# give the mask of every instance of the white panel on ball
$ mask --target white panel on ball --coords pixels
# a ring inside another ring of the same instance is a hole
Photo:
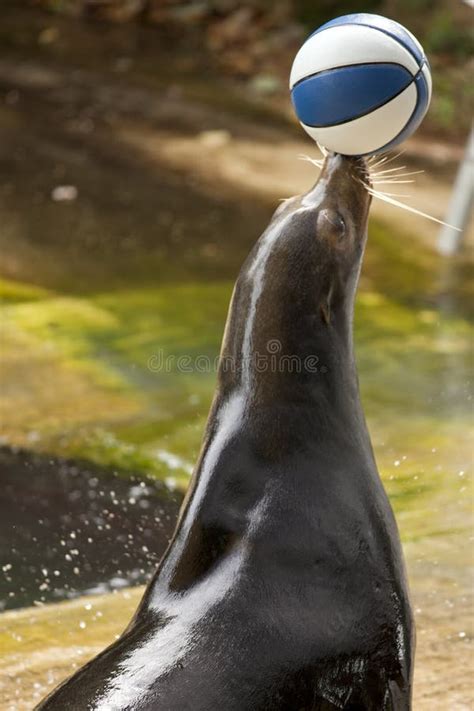
[[[334,126],[315,128],[301,124],[308,134],[327,149],[347,155],[360,155],[373,152],[388,143],[403,130],[412,115],[417,103],[417,91],[415,83],[411,83],[402,93],[381,107],[372,112],[357,119]]]
[[[396,63],[406,68],[414,77],[420,68],[412,54],[395,39],[384,33],[373,28],[361,25],[340,25],[323,30],[309,38],[300,49],[295,58],[290,75],[290,89],[296,83],[305,77],[322,71],[353,64],[378,63],[383,62]]]

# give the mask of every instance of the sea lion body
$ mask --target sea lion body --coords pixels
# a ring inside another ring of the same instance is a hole
[[[47,711],[133,711],[246,711],[407,710],[411,708],[413,628],[400,543],[391,508],[378,474],[360,402],[352,342],[353,303],[364,249],[370,198],[362,184],[366,177],[364,160],[329,155],[316,186],[305,195],[288,201],[280,207],[244,265],[235,286],[224,336],[216,395],[210,413],[200,457],[172,541],[134,617],[123,636],[69,679],[37,708]]]

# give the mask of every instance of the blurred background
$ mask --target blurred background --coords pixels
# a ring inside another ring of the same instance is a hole
[[[198,450],[215,383],[215,373],[157,368],[159,358],[218,354],[230,293],[241,264],[281,198],[309,189],[318,170],[297,156],[319,157],[317,147],[303,134],[292,113],[287,86],[293,56],[312,28],[340,14],[362,10],[384,14],[405,24],[422,41],[431,63],[435,89],[429,115],[394,164],[424,171],[413,184],[400,186],[408,203],[443,220],[470,127],[473,99],[472,8],[454,0],[368,0],[363,4],[325,0],[2,0],[0,11],[0,413],[2,427],[0,453],[0,637],[0,694],[2,710],[30,709],[48,689],[122,632],[170,537]],[[408,564],[418,631],[415,709],[472,709],[472,431],[472,231],[467,230],[451,256],[440,254],[438,225],[375,200],[356,311],[355,336],[362,395],[381,475],[397,515]]]

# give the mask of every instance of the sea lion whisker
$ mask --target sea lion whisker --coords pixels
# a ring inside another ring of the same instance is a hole
[[[385,179],[392,179],[397,180],[401,178],[405,178],[420,174],[424,172],[425,171],[413,171],[405,173],[390,175],[386,175],[376,176],[374,177]]]
[[[388,153],[382,154],[382,158],[371,166],[374,168],[385,163],[385,165],[392,162],[405,153],[406,149],[403,149],[391,157],[389,157],[391,153]]]
[[[371,169],[371,175],[378,175],[393,174],[395,175],[400,173],[400,171],[406,170],[408,166],[404,165],[400,165],[402,166],[398,166],[386,169],[381,170],[377,170]],[[422,170],[418,170],[420,171],[415,171],[419,173],[425,172]]]
[[[372,176],[370,177],[376,180],[377,181],[378,180],[397,181],[402,179],[406,179],[415,180],[410,176],[413,174],[408,173],[407,174],[395,175],[391,175],[383,176],[385,175],[377,176]]]
[[[386,162],[390,154],[388,153],[383,153],[378,155],[376,154],[368,158],[368,163],[372,165],[378,165],[382,164]]]
[[[391,197],[404,198],[410,199],[413,196],[406,194],[397,194],[385,192],[378,191],[376,191],[380,193],[380,195]]]
[[[411,184],[416,182],[416,181],[412,179],[407,179],[409,180],[376,180],[372,181],[372,184]]]
[[[445,222],[431,215],[399,201],[372,188],[368,188],[368,191],[373,197],[378,198],[388,203],[401,208],[419,216],[424,217],[432,221],[460,232],[461,229]]]
[[[375,175],[389,173],[396,172],[407,168],[406,164],[401,166],[393,167],[389,169],[385,169],[376,171],[371,171],[371,173]]]
[[[401,194],[395,194],[389,193],[372,188],[372,186],[362,181],[359,181],[366,190],[370,192],[373,191],[374,194],[376,191],[378,195],[383,196],[385,195],[391,197],[396,197],[411,198],[411,195]],[[395,181],[392,183],[389,181],[373,181],[377,184],[384,182],[385,184],[397,184]],[[413,181],[403,181],[406,182],[415,182]]]
[[[316,143],[320,151],[325,158],[327,157],[328,153],[327,149],[319,143],[317,141]]]
[[[370,179],[370,171],[366,162],[362,164],[359,163],[352,166],[353,169],[356,175],[356,177],[359,176],[363,179]]]
[[[413,175],[416,175],[424,173],[424,170],[419,170],[417,171],[409,171],[405,173],[395,173],[388,175],[389,171],[386,172],[386,173],[382,171],[382,172],[371,174],[371,177],[379,177],[396,178],[405,177]]]
[[[311,158],[311,157],[305,154],[300,154],[297,156],[299,160],[303,160],[304,161],[309,162],[314,165],[321,169],[323,165],[323,161],[320,159]]]
[[[362,185],[362,187],[368,191],[372,189],[371,186],[371,184],[369,184],[362,179],[363,178],[358,178],[356,177],[357,182]]]

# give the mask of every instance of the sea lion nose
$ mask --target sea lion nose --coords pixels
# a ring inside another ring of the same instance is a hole
[[[346,162],[348,159],[342,155],[330,152],[326,156],[319,177],[315,184],[305,195],[303,202],[306,206],[319,207],[328,196],[337,194],[337,184],[342,182],[343,178],[348,173]]]
[[[347,189],[357,188],[357,195],[363,187],[363,184],[367,182],[368,178],[367,164],[365,158],[361,156],[348,156],[330,152],[326,157],[320,177],[320,181],[324,182],[327,194],[335,195],[347,192]]]

